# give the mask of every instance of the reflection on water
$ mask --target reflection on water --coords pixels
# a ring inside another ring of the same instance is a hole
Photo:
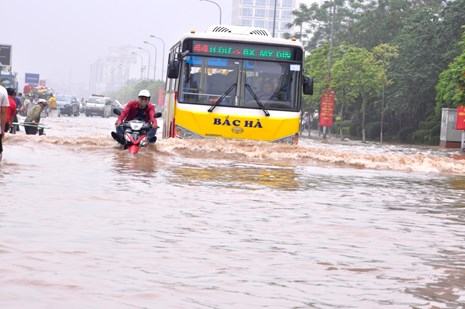
[[[455,176],[457,177],[450,177],[449,183],[450,183],[451,188],[453,188],[457,190],[465,190],[465,177],[461,176],[463,177]]]
[[[113,151],[112,162],[115,173],[127,174],[136,177],[154,177],[154,175],[157,170],[157,164],[159,164],[157,157],[157,153],[153,151],[148,151],[148,149],[142,149],[142,151],[136,155],[131,155],[128,151],[117,148]]]
[[[434,272],[442,274],[435,279],[434,281],[428,282],[423,286],[412,289],[407,289],[407,292],[412,294],[421,299],[425,299],[430,307],[434,306],[438,308],[457,308],[459,304],[462,309],[465,304],[465,247],[460,247],[461,251],[451,250],[441,250],[436,258],[428,262],[434,268]]]
[[[448,176],[434,172],[456,172],[462,167],[443,154],[396,147],[351,146],[310,143],[298,146],[216,140],[204,141],[161,141],[155,149],[144,149],[135,157],[119,149],[107,134],[114,120],[94,118],[71,118],[58,120],[48,119],[47,123],[57,130],[44,137],[29,138],[19,135],[8,139],[4,161],[0,166],[0,308],[426,308],[462,308],[465,301],[465,203],[465,180],[462,175]]]
[[[168,179],[173,182],[187,185],[208,186],[221,186],[235,188],[247,188],[252,190],[259,189],[264,186],[272,189],[283,190],[298,190],[300,186],[299,180],[294,167],[280,167],[260,166],[252,165],[214,166],[188,165],[184,164],[181,166],[173,166],[170,170],[173,176]]]

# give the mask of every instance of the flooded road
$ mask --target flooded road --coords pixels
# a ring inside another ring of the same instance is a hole
[[[403,147],[349,144],[335,145],[306,140],[297,146],[214,140],[164,140],[134,157],[116,147],[108,134],[115,119],[81,118],[46,118],[46,123],[52,127],[45,137],[8,136],[0,169],[0,308],[464,308],[465,301],[465,160],[457,160],[452,153]]]

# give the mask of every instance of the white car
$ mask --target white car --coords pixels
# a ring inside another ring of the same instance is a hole
[[[107,97],[102,97],[92,96],[87,99],[85,106],[85,115],[89,117],[90,116],[97,115],[106,118],[110,117],[112,114],[112,109],[113,101],[111,98]]]

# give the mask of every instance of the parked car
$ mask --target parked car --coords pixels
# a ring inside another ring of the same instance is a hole
[[[56,101],[58,113],[59,118],[62,115],[75,116],[79,116],[80,112],[80,105],[78,100],[76,97],[69,95],[59,95],[56,97]]]

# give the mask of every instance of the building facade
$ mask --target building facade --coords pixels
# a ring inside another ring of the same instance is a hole
[[[136,62],[136,59],[130,53],[130,48],[126,47],[120,47],[116,48],[112,48],[109,54],[105,58],[101,58],[91,64],[90,69],[89,91],[92,93],[103,94],[117,90],[124,86],[129,79],[136,78],[134,73],[132,74],[131,69]]]
[[[276,14],[275,37],[282,37],[286,33],[292,33],[293,29],[288,29],[288,24],[293,21],[292,11],[296,8],[296,0],[233,0],[232,9],[232,24],[240,26],[258,27],[267,29],[271,35],[273,32],[274,10],[276,1]]]

